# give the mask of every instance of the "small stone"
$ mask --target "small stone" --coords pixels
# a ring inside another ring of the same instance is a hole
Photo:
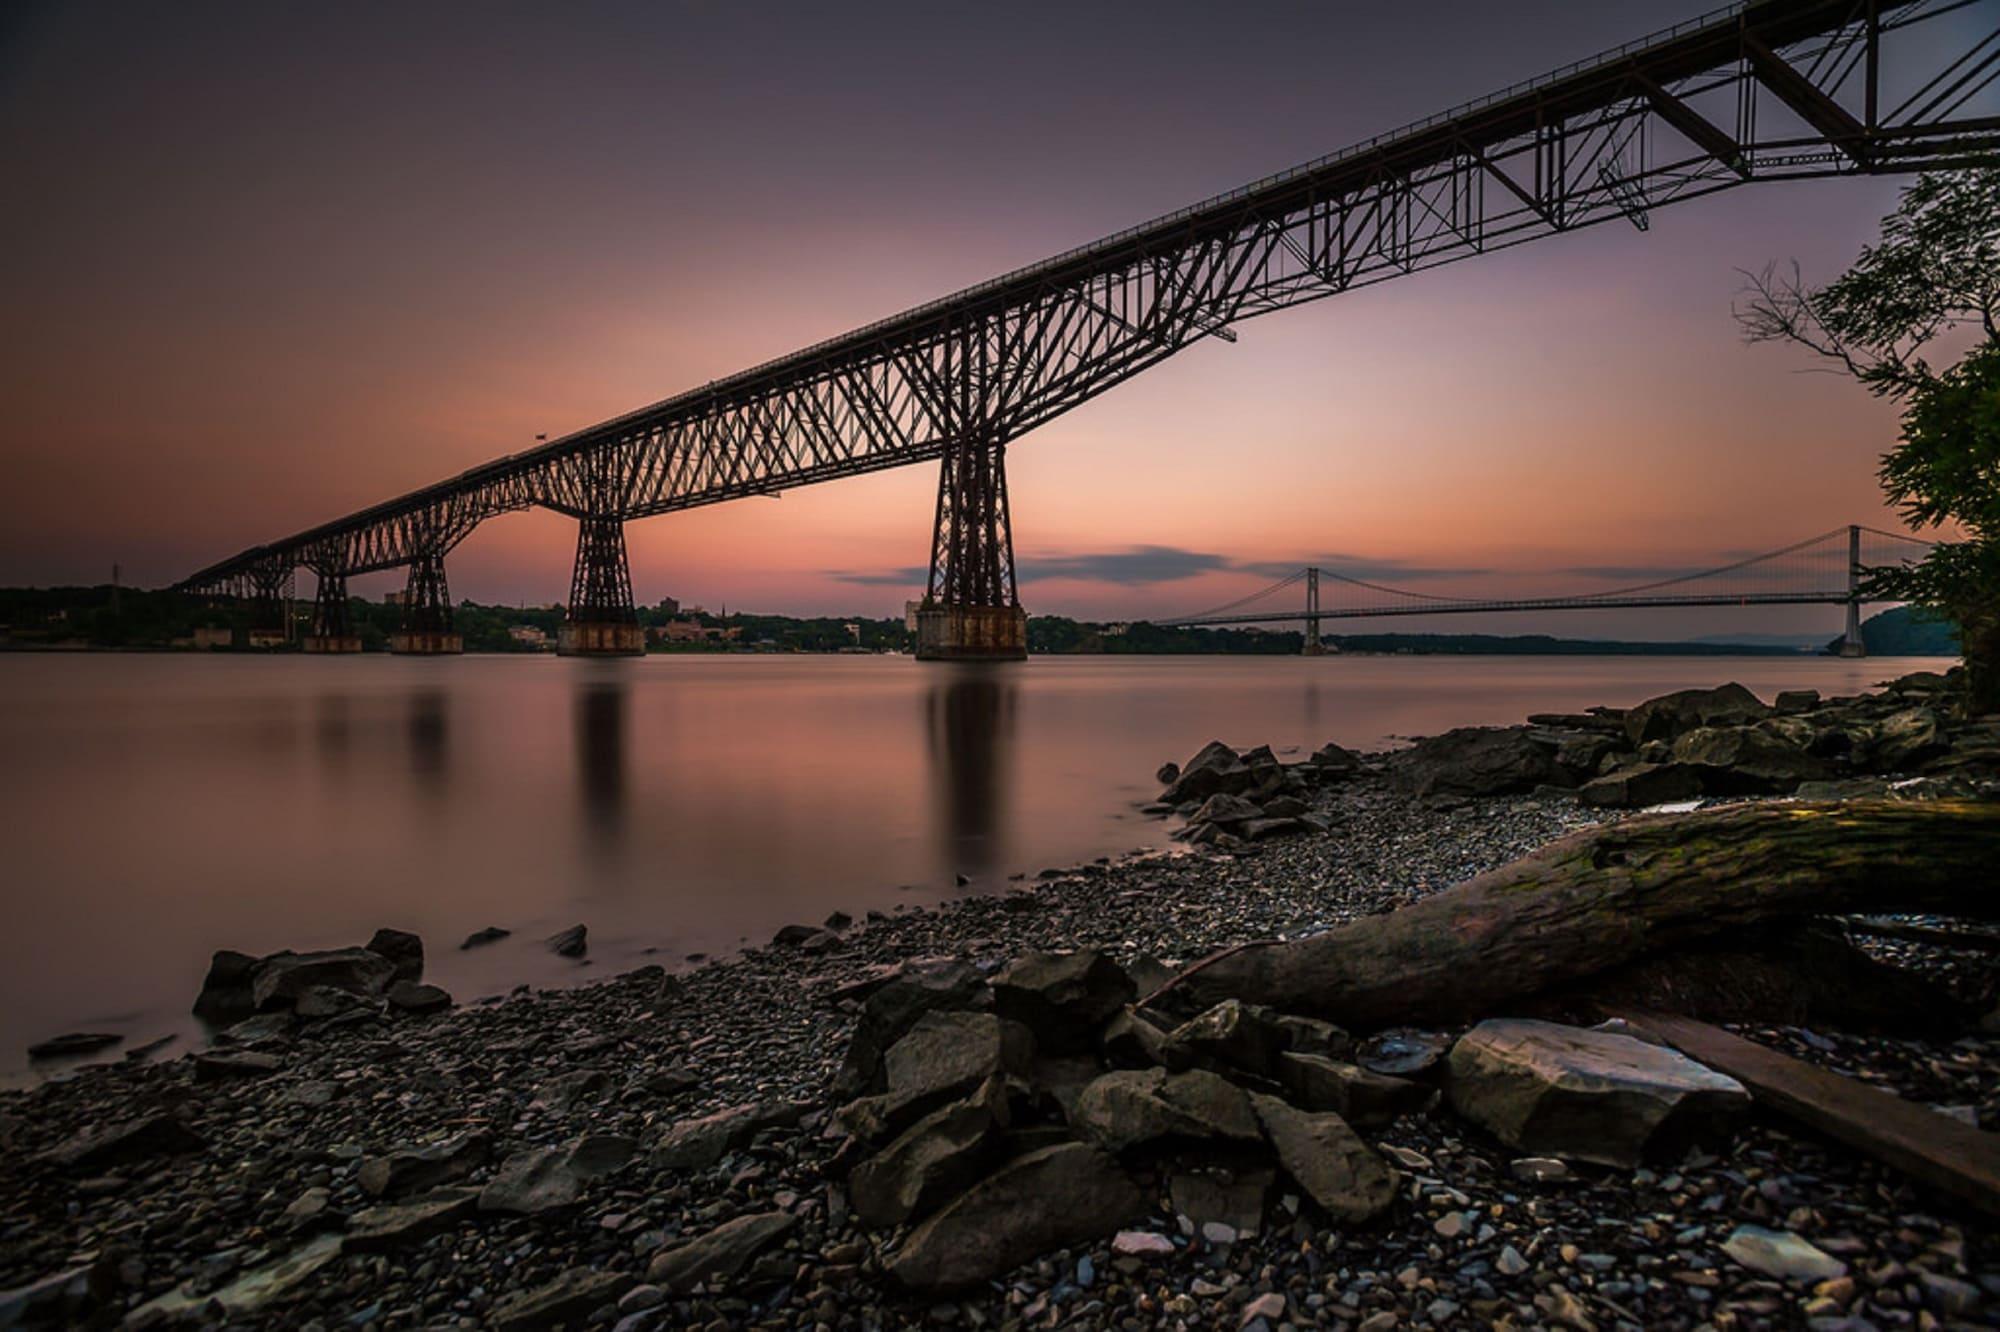
[[[569,958],[582,958],[587,950],[587,927],[583,924],[578,924],[549,937],[545,942],[548,948],[557,955]]]
[[[1513,1160],[1510,1170],[1516,1180],[1536,1183],[1557,1182],[1572,1179],[1573,1172],[1567,1163],[1557,1158],[1543,1157],[1524,1157]]]
[[[1505,1245],[1495,1263],[1496,1269],[1502,1274],[1508,1276],[1518,1275],[1528,1270],[1531,1264],[1512,1244]]]
[[[1795,1234],[1746,1225],[1737,1227],[1721,1246],[1723,1252],[1737,1263],[1769,1276],[1796,1281],[1822,1281],[1845,1276],[1846,1265]]]
[[[1269,1292],[1245,1304],[1239,1319],[1239,1326],[1246,1326],[1253,1321],[1260,1318],[1274,1325],[1284,1316],[1287,1306],[1287,1298],[1282,1292]]]
[[[495,926],[488,926],[469,934],[460,946],[461,951],[492,943],[510,936],[512,931]]]
[[[1175,1247],[1167,1236],[1147,1231],[1123,1230],[1114,1235],[1112,1246],[1114,1253],[1130,1256],[1171,1256]]]

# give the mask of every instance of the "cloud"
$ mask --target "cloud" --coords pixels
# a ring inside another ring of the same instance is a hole
[[[1118,551],[1042,555],[1018,561],[1018,575],[1021,581],[1064,579],[1128,585],[1145,585],[1170,582],[1235,567],[1225,556],[1167,546],[1145,545]]]
[[[898,569],[871,571],[828,571],[826,576],[837,581],[863,586],[904,587],[922,588],[928,582],[928,569],[922,565]]]
[[[1392,558],[1374,558],[1343,554],[1322,554],[1315,559],[1292,562],[1271,561],[1235,563],[1229,566],[1232,570],[1275,579],[1285,577],[1297,572],[1309,562],[1325,573],[1343,575],[1350,578],[1389,583],[1447,578],[1474,577],[1490,574],[1494,570],[1482,568],[1437,566],[1412,563]]]

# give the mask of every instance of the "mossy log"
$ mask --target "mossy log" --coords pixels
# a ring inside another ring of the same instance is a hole
[[[1642,816],[1569,835],[1522,859],[1388,914],[1364,919],[1308,939],[1246,948],[1210,959],[1185,975],[1182,987],[1203,1003],[1232,997],[1330,1018],[1356,1031],[1490,1016],[1505,1005],[1629,963],[1786,920],[1856,912],[1939,912],[1980,918],[2000,915],[2000,803],[1870,801],[1835,804],[1754,804],[1681,815]]]

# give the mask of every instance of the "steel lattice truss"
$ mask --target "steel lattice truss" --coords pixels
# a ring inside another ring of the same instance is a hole
[[[963,466],[998,457],[1005,444],[1205,337],[1233,338],[1240,320],[1556,233],[1623,218],[1644,229],[1651,209],[1757,181],[2000,163],[2000,5],[1994,0],[1759,0],[1727,9],[854,332],[215,565],[188,578],[184,587],[247,590],[260,570],[297,567],[348,575],[440,557],[486,517],[539,505],[578,517],[631,519],[931,460],[953,451]],[[978,575],[1012,582],[1011,551],[1002,570],[981,556]]]

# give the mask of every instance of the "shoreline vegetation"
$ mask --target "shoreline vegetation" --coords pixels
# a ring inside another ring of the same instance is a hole
[[[801,923],[738,955],[462,1005],[422,980],[424,941],[392,929],[333,953],[216,956],[197,1007],[220,1030],[201,1052],[142,1049],[0,1097],[0,1325],[343,1328],[773,1328],[1282,1327],[1867,1328],[1989,1325],[2000,1306],[2000,1181],[1985,1131],[2000,1124],[2000,935],[1953,918],[1989,912],[2000,718],[1971,716],[1960,672],[1910,675],[1854,699],[1793,690],[1765,701],[1736,686],[1444,734],[1383,755],[1326,748],[1297,758],[1217,743],[1156,774],[1186,852],[1095,861],[936,906]],[[547,941],[564,956],[588,955],[582,926]]]
[[[232,599],[104,586],[0,590],[0,651],[215,651],[263,654],[296,651],[307,621],[299,618],[291,641],[254,646],[249,607]],[[709,612],[670,602],[636,608],[649,653],[679,654],[911,652],[915,639],[903,618],[814,617]],[[1406,632],[1324,632],[1329,650],[1350,654],[1786,656],[1834,651],[1837,635],[1822,641],[1805,634],[1779,642],[1755,633],[1674,641],[1643,641],[1479,633]],[[1028,625],[1029,649],[1035,655],[1297,655],[1304,641],[1299,630],[1256,627],[1184,629],[1137,622],[1084,622],[1057,616],[1031,616]],[[553,651],[564,613],[560,606],[512,607],[463,601],[454,610],[454,625],[469,654],[530,654]],[[1881,656],[1957,656],[1955,629],[1914,608],[1898,606],[1868,616],[1861,627],[1868,653]],[[366,652],[386,652],[400,621],[400,606],[353,598],[348,605],[353,630]],[[311,602],[293,602],[295,618],[309,615]],[[1323,628],[1351,623],[1329,619]]]

